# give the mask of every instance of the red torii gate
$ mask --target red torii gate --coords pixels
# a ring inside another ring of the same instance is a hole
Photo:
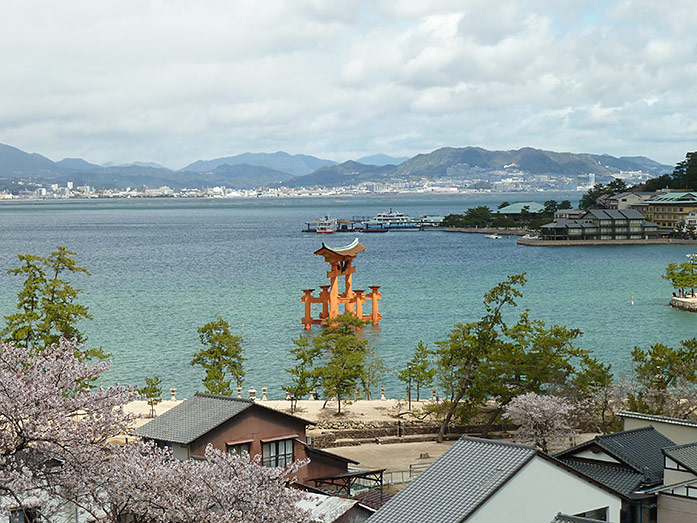
[[[353,262],[357,254],[365,250],[365,246],[361,245],[356,238],[352,243],[344,247],[332,248],[323,243],[321,248],[315,251],[316,255],[323,256],[326,262],[330,264],[330,269],[327,274],[331,284],[320,286],[321,291],[317,297],[311,295],[315,289],[303,289],[304,295],[301,300],[305,305],[305,314],[302,321],[306,330],[310,329],[312,325],[328,325],[329,321],[339,315],[339,304],[344,304],[344,311],[373,324],[377,326],[382,316],[379,312],[378,301],[382,296],[379,292],[379,286],[368,286],[372,290],[365,295],[365,290],[352,289],[352,276],[356,271]],[[313,303],[322,303],[322,311],[317,319],[312,317],[311,307]],[[363,314],[363,305],[367,300],[371,300],[372,308],[369,314]],[[339,279],[344,276],[344,293],[339,293]]]

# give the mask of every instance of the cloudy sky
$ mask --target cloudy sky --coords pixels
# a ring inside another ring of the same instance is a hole
[[[340,161],[374,153],[408,156],[442,147],[475,145],[491,149],[515,149],[526,145],[550,150],[648,156],[671,166],[697,147],[697,32],[693,27],[697,6],[693,0],[442,0],[251,0],[247,1],[53,0],[0,0],[0,142],[52,158],[82,157],[92,162],[154,161],[176,169],[191,162],[250,151],[304,153]]]

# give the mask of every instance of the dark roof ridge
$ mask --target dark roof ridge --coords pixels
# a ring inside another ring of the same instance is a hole
[[[471,440],[469,441],[480,442],[490,444],[521,448],[522,449],[535,450],[533,451],[539,452],[537,447],[520,443],[513,442],[506,440],[497,440],[486,438],[464,435],[458,439]]]
[[[643,413],[625,410],[618,411],[618,416],[625,417],[648,420],[680,425],[697,426],[697,421],[690,419],[679,418],[666,416]]]
[[[240,402],[250,404],[256,404],[256,402],[250,399],[240,398],[232,396],[223,395],[203,392],[197,392],[193,395],[195,396],[223,400]]]
[[[662,450],[665,454],[665,451],[669,451],[693,446],[697,446],[697,442],[691,442],[693,443],[688,443],[671,446],[663,448]]]

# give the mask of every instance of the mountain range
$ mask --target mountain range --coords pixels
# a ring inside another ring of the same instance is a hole
[[[0,190],[17,187],[18,183],[44,184],[73,182],[76,186],[89,185],[98,189],[105,188],[116,189],[139,186],[158,187],[166,185],[176,189],[199,187],[224,186],[240,189],[280,185],[290,187],[317,186],[340,186],[372,181],[385,182],[395,180],[452,178],[464,170],[478,172],[513,169],[533,174],[543,174],[576,176],[594,172],[599,177],[611,177],[620,171],[643,171],[656,176],[672,171],[672,166],[664,165],[645,157],[619,157],[580,153],[561,153],[530,148],[507,151],[491,151],[476,147],[453,148],[447,147],[409,158],[396,158],[385,155],[376,155],[340,163],[307,155],[292,155],[284,152],[268,153],[248,153],[210,160],[199,160],[177,171],[149,162],[136,162],[120,165],[109,164],[97,165],[80,158],[68,158],[55,162],[39,154],[27,153],[9,145],[0,144]]]

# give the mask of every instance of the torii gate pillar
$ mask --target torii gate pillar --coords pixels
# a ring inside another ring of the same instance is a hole
[[[361,245],[356,238],[352,243],[344,247],[332,248],[323,243],[321,248],[317,250],[314,254],[322,256],[330,266],[330,270],[326,272],[331,284],[321,286],[321,291],[318,297],[311,296],[314,289],[305,289],[301,300],[305,305],[305,314],[301,321],[307,331],[314,324],[326,325],[339,315],[339,305],[343,304],[345,312],[377,325],[382,317],[378,309],[378,301],[383,296],[378,292],[379,286],[370,286],[371,292],[365,295],[363,290],[353,290],[353,284],[352,277],[356,270],[353,263],[357,254],[365,250],[365,246]],[[312,318],[310,306],[314,303],[322,303],[322,310],[318,319]],[[367,300],[371,301],[371,314],[363,314],[363,305]],[[339,279],[344,277],[344,291],[340,292]]]

